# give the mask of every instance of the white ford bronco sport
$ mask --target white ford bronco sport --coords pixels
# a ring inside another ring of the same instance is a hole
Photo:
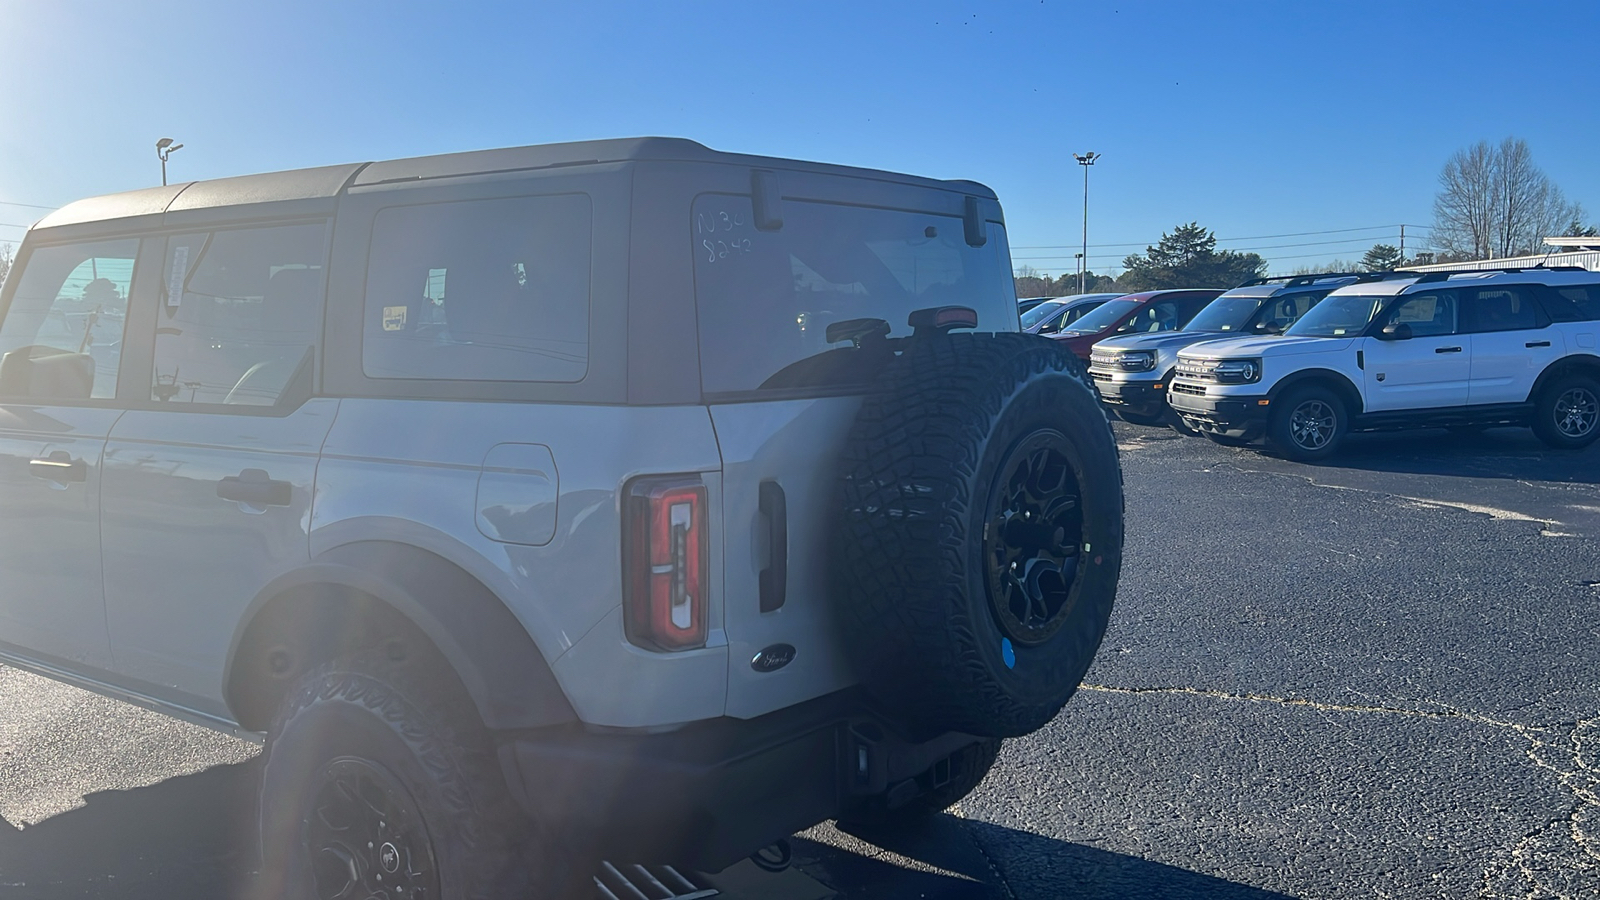
[[[894,821],[947,806],[979,784],[1004,739],[1049,721],[1077,688],[1110,618],[1122,547],[1122,485],[1114,442],[1078,362],[1046,339],[1020,334],[1000,204],[983,185],[716,152],[687,140],[635,139],[495,150],[179,184],[82,201],[51,214],[29,232],[0,300],[0,661],[266,743],[261,805],[263,876],[268,896],[488,897],[583,886],[598,856],[715,870],[830,816]]]
[[[1600,274],[1569,268],[1510,269],[1417,274],[1349,285],[1335,290],[1279,337],[1235,339],[1204,343],[1182,351],[1167,400],[1189,426],[1225,441],[1244,442],[1264,436],[1275,449],[1294,459],[1313,460],[1331,456],[1349,431],[1427,427],[1473,430],[1496,425],[1528,425],[1548,446],[1582,448],[1600,436]]]

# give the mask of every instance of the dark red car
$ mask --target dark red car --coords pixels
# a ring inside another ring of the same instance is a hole
[[[1155,291],[1130,294],[1106,302],[1051,337],[1066,344],[1075,354],[1087,363],[1092,345],[1104,339],[1119,335],[1180,330],[1203,308],[1223,292],[1216,289],[1183,289]]]

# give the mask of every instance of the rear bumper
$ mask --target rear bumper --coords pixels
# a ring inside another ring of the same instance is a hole
[[[777,840],[848,811],[854,804],[934,768],[935,764],[979,739],[965,735],[911,736],[899,731],[867,706],[855,691],[845,691],[751,720],[715,719],[668,733],[600,732],[569,726],[501,735],[500,761],[516,799],[532,815],[599,836],[606,857],[648,863],[667,863],[716,872]]]
[[[1238,438],[1253,439],[1264,433],[1268,419],[1270,407],[1267,396],[1233,396],[1219,397],[1195,395],[1175,390],[1167,395],[1168,404],[1187,422],[1199,430]]]

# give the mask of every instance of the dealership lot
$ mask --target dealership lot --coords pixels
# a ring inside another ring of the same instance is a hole
[[[1334,462],[1310,467],[1156,430],[1118,424],[1128,496],[1128,554],[1112,628],[1081,694],[1043,732],[1010,743],[987,782],[950,815],[911,835],[850,835],[824,825],[794,841],[800,872],[847,897],[1341,897],[1600,896],[1600,566],[1600,448],[1567,455],[1545,450],[1526,429],[1497,429],[1469,438],[1434,431],[1354,436]],[[0,897],[235,896],[247,890],[255,747],[5,668],[0,681]]]

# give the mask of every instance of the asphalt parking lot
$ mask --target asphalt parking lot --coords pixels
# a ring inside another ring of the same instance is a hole
[[[1335,463],[1311,467],[1151,429],[1118,425],[1128,495],[1128,558],[1111,630],[1082,691],[1046,730],[1010,743],[987,782],[952,813],[909,835],[847,834],[825,824],[793,840],[798,870],[783,889],[849,898],[1398,897],[1600,897],[1600,446],[1575,455],[1548,452],[1526,430],[1500,429],[1465,438],[1438,432],[1354,437]],[[0,897],[241,897],[247,890],[256,747],[17,672],[0,668]],[[758,884],[739,896],[773,895]]]

